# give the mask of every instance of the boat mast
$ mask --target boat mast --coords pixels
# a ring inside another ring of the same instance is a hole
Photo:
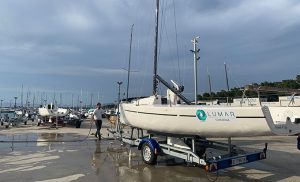
[[[22,83],[21,92],[21,106],[23,109],[23,85]]]
[[[33,101],[32,106],[34,109],[35,101],[35,92],[33,95]]]
[[[90,106],[92,109],[93,105],[93,93],[91,93],[90,98]]]
[[[73,101],[74,97],[74,95],[73,92],[71,98],[72,96],[72,109],[74,109],[74,99]]]
[[[208,80],[209,86],[209,92],[211,99],[212,97],[212,92],[211,79],[211,78],[210,74],[207,67]]]
[[[153,79],[153,95],[157,96],[157,79],[156,81],[157,75],[157,61],[158,45],[158,30],[159,26],[158,28],[159,14],[159,0],[156,0],[156,13],[155,30],[155,36],[154,53],[154,62]]]
[[[224,62],[225,74],[226,78],[227,92],[227,106],[229,102],[229,90],[230,92],[229,88],[229,84],[227,70],[226,62]]]
[[[157,87],[158,81],[164,85],[173,92],[181,99],[190,106],[191,102],[181,94],[182,90],[181,91],[176,89],[172,86],[169,84],[157,74],[157,68],[158,50],[158,33],[159,25],[158,27],[159,19],[159,0],[156,0],[156,13],[155,30],[155,36],[154,53],[154,61],[153,78],[153,95],[156,96],[157,96]]]
[[[60,99],[59,106],[62,107],[62,93],[60,93]]]
[[[127,83],[127,90],[126,97],[126,101],[128,101],[129,84],[130,80],[129,77],[130,79],[131,60],[131,54],[132,42],[132,38],[133,28],[134,24],[132,24],[131,29],[130,44],[129,55],[128,68]]]
[[[225,71],[226,81],[227,90],[229,93],[229,84],[227,70],[227,66],[225,61],[224,63],[224,67]]]

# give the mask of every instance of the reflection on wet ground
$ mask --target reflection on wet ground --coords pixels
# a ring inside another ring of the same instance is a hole
[[[93,138],[80,142],[63,142],[65,141],[76,140],[83,137],[76,134],[54,133],[46,133],[34,134],[26,133],[28,134],[10,135],[0,135],[0,141],[11,141],[6,143],[0,143],[0,181],[43,181],[45,182],[60,181],[64,182],[69,181],[209,181],[206,173],[202,168],[188,166],[181,160],[176,160],[170,157],[160,157],[158,163],[152,166],[144,164],[141,158],[140,152],[134,147],[123,145],[118,141],[114,140],[104,140],[98,141]],[[280,180],[297,181],[299,178],[299,173],[296,169],[292,172],[284,171],[286,174],[279,174],[284,169],[271,161],[258,162],[234,168],[220,172],[218,177],[218,181],[254,181],[258,180],[267,181],[276,181]],[[41,141],[39,142],[32,142],[14,143],[13,140],[16,141]],[[209,179],[216,179],[216,174],[210,174]],[[290,157],[297,157],[297,154],[290,154]],[[283,154],[279,152],[275,152],[275,156]],[[275,157],[270,154],[270,158]]]
[[[0,146],[0,150],[6,150],[8,149],[12,151],[17,150],[21,150],[27,147],[31,147],[38,146],[36,147],[43,146],[52,147],[55,143],[58,144],[63,144],[69,142],[78,142],[78,140],[82,141],[82,136],[75,134],[54,133],[26,133],[24,134],[19,134],[1,135],[0,133],[0,141],[1,145]]]
[[[0,144],[1,159],[0,160],[1,164],[0,168],[1,180],[10,181],[24,181],[24,179],[20,179],[16,176],[22,176],[31,181],[40,181],[52,179],[68,181],[67,177],[81,181],[156,181],[160,180],[167,181],[194,181],[202,178],[206,179],[205,173],[200,168],[186,168],[182,162],[177,162],[169,159],[161,160],[157,165],[153,166],[145,165],[141,159],[140,153],[136,148],[123,145],[118,141],[112,140],[105,140],[97,141],[94,139],[90,139],[83,142],[45,142],[57,140],[62,141],[78,137],[72,134],[52,133],[43,133],[41,134],[27,134],[8,136],[0,135],[0,140],[11,141],[11,142]],[[12,140],[24,141],[23,143],[13,143]],[[25,142],[25,141],[34,140],[43,142]]]

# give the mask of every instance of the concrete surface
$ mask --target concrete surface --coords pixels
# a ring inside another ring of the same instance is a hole
[[[300,181],[300,151],[296,148],[297,137],[283,137],[273,136],[246,138],[234,138],[233,143],[249,149],[262,149],[266,141],[269,145],[266,160],[235,167],[220,171],[218,176],[215,174],[207,174],[202,168],[188,166],[181,160],[175,160],[171,157],[159,157],[156,165],[152,166],[144,164],[141,158],[140,152],[135,147],[131,147],[127,145],[121,145],[120,141],[103,139],[99,141],[92,135],[88,136],[91,124],[86,120],[79,129],[71,126],[55,129],[34,126],[34,123],[25,126],[21,124],[17,127],[9,128],[0,127],[0,170],[0,181],[6,182],[10,181],[19,182],[28,181],[51,182],[88,181],[179,181],[208,181],[217,179],[219,181]],[[111,125],[104,121],[104,127],[102,130],[103,137],[107,136],[106,128]],[[94,125],[92,125],[91,133],[95,132]]]

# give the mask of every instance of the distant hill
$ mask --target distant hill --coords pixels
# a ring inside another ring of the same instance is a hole
[[[237,98],[242,97],[244,89],[244,87],[240,88],[234,87],[236,88],[232,88],[229,92],[224,90],[222,90],[218,92],[212,92],[211,94],[207,92],[203,93],[202,95],[198,95],[198,99],[201,100],[205,100],[216,99],[223,100],[227,98],[228,97],[232,99],[233,98]],[[271,82],[265,81],[261,83],[252,83],[252,85],[259,86],[276,87],[280,88],[295,89],[300,89],[300,75],[297,75],[295,79],[287,80],[283,80],[280,82]],[[275,100],[278,98],[278,94],[271,94],[259,95],[262,97],[267,97],[269,101]],[[245,93],[247,97],[258,97],[258,93],[253,91],[246,91]]]

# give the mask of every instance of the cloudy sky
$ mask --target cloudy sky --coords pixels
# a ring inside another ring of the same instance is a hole
[[[151,86],[154,32],[154,0],[62,0],[52,1],[28,0],[24,1],[14,0],[0,0],[0,98],[7,103],[17,95],[20,103],[21,87],[23,83],[24,90],[24,103],[28,92],[31,103],[34,96],[35,102],[39,103],[47,97],[48,101],[62,97],[63,104],[71,104],[72,96],[75,105],[79,97],[83,102],[90,103],[91,94],[95,103],[98,99],[105,103],[115,101],[117,97],[117,81],[123,81],[122,92],[126,90],[126,73],[129,51],[130,26],[134,23],[132,51],[132,75],[129,96],[151,95]],[[158,73],[167,80],[172,79],[185,85],[185,94],[189,97],[193,97],[193,56],[189,50],[192,49],[191,39],[196,36],[200,36],[199,46],[200,50],[200,60],[198,65],[199,75],[199,91],[202,93],[208,90],[207,72],[211,74],[213,91],[217,91],[226,88],[224,72],[224,62],[226,62],[229,70],[230,87],[242,86],[248,83],[266,81],[279,81],[285,79],[293,79],[299,73],[300,67],[300,2],[295,0],[252,0],[246,1],[232,0],[228,1],[214,0],[161,0],[161,9],[159,59],[159,68]],[[160,85],[160,92],[164,95],[164,88]]]

